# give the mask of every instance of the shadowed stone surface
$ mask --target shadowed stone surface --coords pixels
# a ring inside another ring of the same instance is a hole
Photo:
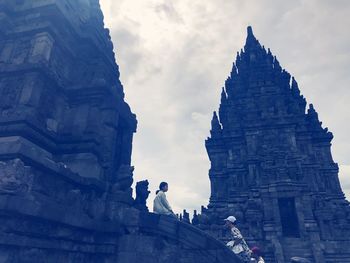
[[[291,257],[296,256],[306,258],[313,262],[350,262],[350,211],[349,204],[345,199],[338,178],[338,165],[332,160],[331,149],[332,133],[323,127],[311,103],[306,113],[306,101],[300,92],[297,82],[280,65],[277,59],[257,41],[253,34],[252,29],[248,26],[248,34],[244,50],[237,54],[236,62],[222,92],[219,113],[214,113],[212,121],[211,136],[206,141],[206,147],[211,163],[209,174],[211,183],[211,196],[208,208],[202,208],[202,214],[196,217],[196,225],[221,240],[228,240],[228,235],[221,227],[223,219],[232,214],[238,219],[238,226],[251,247],[256,244],[264,251],[267,262],[290,262]]]
[[[0,0],[0,262],[12,263],[27,262],[40,263],[85,262],[151,263],[237,262],[235,256],[221,243],[194,227],[171,219],[141,212],[133,207],[134,203],[132,196],[133,169],[131,162],[132,138],[136,128],[136,118],[124,100],[123,86],[120,82],[118,67],[114,59],[113,49],[108,30],[104,28],[103,17],[97,0]],[[138,204],[144,205],[146,196],[141,193]]]

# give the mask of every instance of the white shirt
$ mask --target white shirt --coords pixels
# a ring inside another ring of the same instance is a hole
[[[154,200],[153,208],[153,212],[157,214],[159,214],[168,215],[173,214],[172,209],[169,204],[166,198],[166,196],[164,192],[160,190],[156,196]]]

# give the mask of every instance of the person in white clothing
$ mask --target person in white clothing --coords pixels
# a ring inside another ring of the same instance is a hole
[[[159,187],[159,190],[157,190],[153,205],[153,212],[157,214],[171,216],[177,218],[177,217],[172,210],[171,206],[170,206],[168,200],[167,202],[166,194],[165,194],[168,190],[168,183],[164,182],[162,182]]]
[[[240,262],[245,263],[250,263],[251,259],[251,252],[247,244],[239,230],[235,225],[236,221],[236,219],[234,216],[230,216],[225,219],[225,224],[230,230],[232,237],[232,241],[228,242],[227,245],[236,255],[240,260]]]

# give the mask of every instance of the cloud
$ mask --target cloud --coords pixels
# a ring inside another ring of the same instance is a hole
[[[182,23],[183,21],[182,17],[179,14],[175,8],[172,2],[172,1],[167,0],[169,1],[162,2],[161,4],[157,4],[155,7],[155,12],[162,16],[164,15],[167,18],[171,21],[177,23]]]
[[[339,162],[341,170],[340,177],[345,190],[349,194],[350,135],[350,110],[348,106],[350,99],[350,73],[350,32],[346,27],[350,22],[350,1],[304,0],[289,1],[269,0],[218,0],[214,1],[192,0],[155,0],[141,1],[133,0],[123,1],[101,0],[107,26],[111,29],[112,38],[116,46],[116,53],[127,100],[138,117],[139,125],[134,141],[133,163],[136,167],[135,180],[149,179],[152,192],[156,190],[161,180],[170,182],[169,199],[178,213],[184,208],[192,210],[208,203],[210,192],[210,184],[208,176],[209,162],[203,140],[208,136],[212,113],[219,105],[221,88],[230,72],[236,54],[244,45],[247,25],[252,25],[256,37],[277,56],[283,67],[296,77],[302,92],[309,102],[314,103],[321,120],[335,135],[332,149],[335,161]]]
[[[123,39],[125,44],[127,48],[122,48],[116,47],[117,51],[117,56],[119,57],[123,57],[125,61],[127,61],[129,69],[129,74],[124,77],[130,78],[134,76],[137,72],[143,55],[139,50],[140,50],[140,39],[137,35],[130,33],[132,32],[122,28],[120,28],[116,30],[112,30],[111,34],[117,38],[119,39]]]

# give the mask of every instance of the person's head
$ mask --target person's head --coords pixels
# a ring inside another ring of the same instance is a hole
[[[159,191],[158,189],[157,193],[160,191],[167,192],[168,190],[168,183],[166,182],[161,182],[159,186]]]
[[[236,223],[236,218],[234,216],[230,216],[228,217],[224,220],[225,222],[225,226],[231,229],[233,226],[234,228],[235,221]]]
[[[254,246],[251,250],[252,252],[252,256],[257,259],[261,256],[261,252],[260,248],[255,246],[255,248]]]

